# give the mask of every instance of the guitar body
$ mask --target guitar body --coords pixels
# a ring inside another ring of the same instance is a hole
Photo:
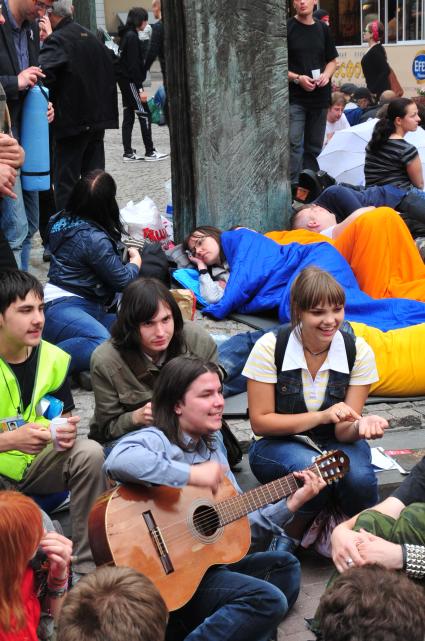
[[[110,564],[134,568],[149,577],[157,587],[170,611],[182,607],[193,595],[207,569],[213,565],[236,562],[245,556],[250,546],[250,525],[246,516],[223,527],[219,525],[214,507],[216,503],[237,495],[233,486],[226,477],[215,496],[207,489],[190,486],[179,489],[164,486],[148,487],[137,485],[122,485],[104,494],[96,501],[89,518],[89,539],[96,565]]]

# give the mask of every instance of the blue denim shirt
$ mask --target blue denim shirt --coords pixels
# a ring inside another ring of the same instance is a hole
[[[30,31],[30,37],[34,37],[30,29],[29,21],[24,21],[21,26],[17,24],[14,17],[9,8],[8,2],[7,0],[3,0],[8,12],[10,22],[12,30],[13,39],[15,47],[20,70],[23,70],[29,67],[29,58],[28,41],[27,36]]]
[[[108,457],[104,465],[104,472],[113,479],[124,482],[165,485],[173,487],[183,487],[187,485],[191,466],[208,461],[216,461],[228,467],[227,458],[221,435],[216,435],[216,449],[211,452],[201,440],[196,450],[188,452],[171,443],[162,431],[154,427],[147,427],[131,433],[119,440]],[[282,526],[292,518],[292,512],[287,508],[286,501],[282,500],[250,513],[249,517],[252,539],[251,548],[256,549],[267,546],[272,536],[282,534]],[[226,475],[238,492],[242,493],[232,472],[227,468]],[[189,447],[194,444],[188,436],[185,440]]]

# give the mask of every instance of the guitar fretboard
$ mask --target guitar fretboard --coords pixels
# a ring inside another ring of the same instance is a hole
[[[292,473],[286,476],[253,489],[221,502],[215,504],[215,508],[220,518],[220,525],[224,526],[258,509],[294,493],[303,484],[297,480]],[[321,477],[319,467],[315,464],[308,468]]]

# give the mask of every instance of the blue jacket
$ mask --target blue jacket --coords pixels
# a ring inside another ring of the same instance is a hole
[[[93,300],[105,304],[111,302],[116,292],[123,291],[127,284],[138,277],[139,270],[136,264],[122,264],[119,248],[120,243],[115,241],[104,229],[94,223],[62,214],[58,214],[51,225],[48,240],[52,255],[48,277],[50,283],[89,300]]]

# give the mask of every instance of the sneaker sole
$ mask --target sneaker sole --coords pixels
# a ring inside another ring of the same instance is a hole
[[[154,162],[166,160],[168,157],[169,156],[165,156],[163,157],[159,157],[161,158],[156,157],[150,158],[152,157],[146,157],[143,159],[147,162]]]
[[[139,162],[144,160],[144,158],[123,158],[123,162]]]

